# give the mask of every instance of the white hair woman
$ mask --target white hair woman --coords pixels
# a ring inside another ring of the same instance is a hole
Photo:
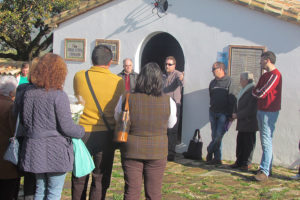
[[[12,76],[2,76],[0,79],[0,199],[4,199],[8,200],[17,199],[20,182],[20,177],[16,166],[7,161],[3,160],[3,156],[8,146],[9,142],[9,138],[13,136],[15,127],[15,121],[12,110],[13,106],[13,101],[15,97],[16,88],[18,83],[16,79]]]
[[[239,168],[248,171],[251,165],[253,151],[255,146],[256,140],[256,131],[258,130],[258,126],[256,117],[257,109],[257,101],[252,95],[252,90],[254,86],[254,81],[253,74],[249,72],[244,72],[240,74],[240,83],[242,87],[240,92],[237,97],[237,112],[233,113],[232,118],[237,119],[237,124],[236,129],[238,132],[237,138],[236,155],[236,162],[230,168]]]

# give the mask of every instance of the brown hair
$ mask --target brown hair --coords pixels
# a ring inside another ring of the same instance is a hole
[[[32,82],[31,79],[31,75],[35,69],[38,63],[40,58],[39,57],[35,57],[30,63],[30,67],[28,77],[28,81],[31,82]]]
[[[65,80],[67,73],[67,68],[66,64],[63,59],[63,58],[58,55],[51,53],[47,53],[47,54],[41,57],[38,62],[35,68],[32,72],[30,78],[31,82],[35,85],[39,87],[44,88],[47,90],[52,89],[57,89],[62,90]]]
[[[215,62],[212,67],[224,69],[223,70],[225,73],[225,64],[222,62]]]
[[[165,61],[169,60],[173,60],[173,62],[176,66],[176,61],[175,57],[171,56],[167,56],[169,57],[166,57]]]

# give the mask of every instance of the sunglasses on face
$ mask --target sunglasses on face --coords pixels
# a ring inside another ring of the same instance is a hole
[[[166,66],[171,66],[175,64],[169,63],[165,63]]]

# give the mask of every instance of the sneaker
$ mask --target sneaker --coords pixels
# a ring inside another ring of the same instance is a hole
[[[208,153],[206,157],[206,162],[208,162],[212,161],[212,154],[210,153]]]
[[[213,159],[213,160],[207,162],[206,164],[209,165],[222,165],[222,161],[220,160]]]
[[[292,180],[300,180],[300,173],[296,174],[296,175],[291,177]]]
[[[262,171],[259,169],[257,170],[252,171],[252,173],[256,175],[257,173],[258,175],[258,172]],[[273,176],[272,169],[269,173],[269,177],[272,176]]]
[[[261,182],[266,181],[268,180],[268,176],[264,173],[265,172],[259,171],[254,177],[256,181],[257,181]]]

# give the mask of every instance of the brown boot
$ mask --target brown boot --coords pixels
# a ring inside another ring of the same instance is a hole
[[[268,180],[268,176],[264,173],[265,172],[259,171],[254,177],[256,181],[262,182],[263,181],[267,181]]]

